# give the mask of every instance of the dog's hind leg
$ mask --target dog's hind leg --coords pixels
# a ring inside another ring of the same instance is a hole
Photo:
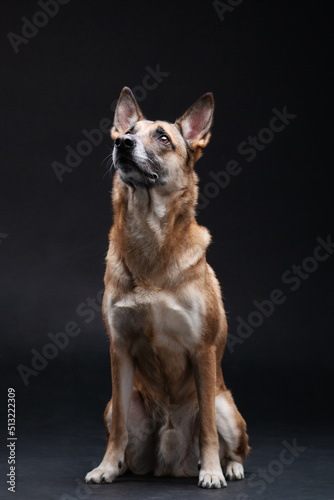
[[[127,424],[128,438],[128,442],[125,453],[125,460],[120,471],[120,475],[124,473],[129,466],[131,471],[137,474],[144,474],[153,471],[154,467],[155,431],[156,426],[154,420],[148,416],[141,396],[138,390],[134,388],[132,393]],[[107,436],[108,438],[110,432],[112,416],[112,400],[110,400],[105,410],[104,419]]]
[[[240,479],[244,478],[243,460],[247,455],[249,451],[248,440],[248,436],[246,432],[246,424],[243,418],[237,409],[230,391],[226,390],[222,390],[215,398],[217,428],[218,432],[220,448],[220,458],[226,479]]]

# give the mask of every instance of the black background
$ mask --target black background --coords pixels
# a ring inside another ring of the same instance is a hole
[[[211,178],[209,173],[223,171],[229,159],[238,161],[243,170],[198,213],[198,222],[208,227],[214,239],[207,256],[222,285],[231,334],[236,334],[238,315],[245,319],[255,308],[252,301],[268,299],[273,289],[280,288],[287,297],[251,336],[224,354],[224,375],[238,406],[250,426],[311,422],[315,429],[330,419],[328,401],[333,368],[333,295],[332,278],[334,255],[328,258],[293,292],[282,280],[282,274],[313,254],[319,236],[325,240],[332,231],[332,138],[329,102],[333,87],[329,77],[331,20],[327,2],[245,1],[226,14],[222,22],[211,2],[121,2],[72,0],[61,7],[55,17],[15,53],[7,37],[7,32],[21,33],[24,15],[30,20],[40,8],[36,2],[15,1],[7,4],[1,20],[1,50],[3,65],[1,84],[1,141],[2,145],[0,250],[1,274],[1,353],[3,401],[8,387],[15,387],[19,407],[18,424],[29,433],[48,425],[54,435],[70,421],[76,426],[84,422],[103,432],[102,413],[111,391],[108,343],[99,311],[89,324],[76,308],[89,297],[95,298],[103,286],[104,263],[112,217],[110,198],[111,180],[105,160],[113,144],[107,133],[100,144],[59,182],[51,164],[56,161],[65,163],[66,145],[75,148],[83,138],[82,129],[96,129],[102,117],[112,119],[111,105],[125,84],[132,88],[142,85],[149,65],[169,74],[153,89],[137,100],[147,118],[174,121],[204,92],[213,91],[216,107],[212,138],[197,166],[202,194]],[[17,365],[31,366],[32,348],[40,352],[49,341],[48,334],[63,331],[68,321],[76,321],[82,331],[25,386],[17,370]],[[275,107],[281,112],[286,105],[288,113],[298,115],[250,162],[237,151],[240,143],[269,125]]]

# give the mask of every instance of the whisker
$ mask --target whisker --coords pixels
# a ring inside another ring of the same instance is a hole
[[[110,152],[104,159],[101,163],[100,167],[101,166],[106,165],[107,169],[103,176],[103,178],[109,173],[111,178],[113,166],[113,160],[112,156],[113,152],[113,149],[106,145],[106,147]]]

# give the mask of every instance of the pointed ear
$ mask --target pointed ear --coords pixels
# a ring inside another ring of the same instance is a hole
[[[124,134],[124,132],[138,121],[143,119],[143,115],[132,92],[128,87],[124,87],[121,93],[116,107],[113,126],[111,130],[111,136],[114,141],[119,135]]]
[[[180,126],[182,134],[185,139],[189,144],[192,149],[203,148],[206,146],[210,138],[210,129],[213,121],[214,101],[212,93],[206,93],[193,104],[180,119],[176,120],[176,124]]]

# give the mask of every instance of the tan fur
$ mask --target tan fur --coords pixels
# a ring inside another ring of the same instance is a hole
[[[221,362],[226,342],[227,324],[218,282],[213,271],[206,261],[206,250],[210,242],[210,236],[207,230],[197,224],[195,217],[198,189],[194,165],[209,139],[213,107],[212,95],[207,94],[174,124],[145,121],[137,103],[131,104],[131,94],[123,90],[116,112],[112,136],[114,140],[125,132],[124,108],[136,126],[136,136],[150,153],[159,155],[159,146],[152,135],[158,125],[164,127],[176,150],[164,150],[164,164],[168,169],[168,182],[148,188],[134,188],[123,182],[118,173],[115,174],[112,193],[114,220],[109,237],[103,306],[103,317],[110,338],[113,396],[105,411],[105,420],[108,442],[106,454],[100,466],[85,477],[88,482],[110,482],[125,469],[124,459],[135,472],[144,473],[150,470],[156,474],[191,475],[196,473],[197,460],[201,461],[200,486],[219,487],[226,484],[221,467],[231,460],[241,463],[249,449],[245,423],[224,383],[221,367]],[[196,137],[185,140],[186,135],[191,135],[197,113],[209,115],[208,122]],[[215,399],[221,412],[220,424],[223,429],[231,426],[231,436],[220,435],[215,409]],[[144,435],[141,428],[146,425],[152,427]],[[228,413],[230,419],[225,419],[224,411]]]

